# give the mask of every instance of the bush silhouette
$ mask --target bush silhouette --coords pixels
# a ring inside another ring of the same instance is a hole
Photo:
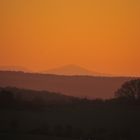
[[[7,108],[12,107],[15,105],[15,100],[14,93],[13,92],[6,89],[4,89],[0,91],[0,107],[2,108],[4,108],[9,107]]]
[[[140,100],[140,79],[135,79],[137,80],[132,80],[124,83],[120,89],[115,93],[115,97],[119,98],[120,99],[124,99],[133,101]]]

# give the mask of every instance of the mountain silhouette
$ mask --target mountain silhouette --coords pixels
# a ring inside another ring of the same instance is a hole
[[[73,76],[80,75],[84,75],[87,76],[85,75],[89,76],[91,75],[92,76],[104,76],[107,74],[97,73],[99,72],[94,72],[80,66],[76,65],[65,65],[67,66],[57,67],[59,68],[50,69],[46,71],[40,72],[43,73],[49,74],[62,75],[69,75]]]
[[[0,70],[3,71],[19,71],[30,72],[30,70],[22,66],[0,66]]]
[[[79,97],[86,97],[91,99],[98,98],[110,98],[114,96],[115,91],[117,91],[119,87],[120,88],[123,83],[134,78],[126,77],[110,77],[90,76],[70,76],[46,74],[28,73],[20,72],[4,71],[0,71],[0,87],[7,87],[7,86],[20,88],[36,90],[45,90],[53,92],[61,93],[65,95]]]

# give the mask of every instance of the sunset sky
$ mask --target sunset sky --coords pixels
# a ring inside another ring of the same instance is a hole
[[[21,66],[34,71],[43,71],[48,69],[70,64],[79,65],[93,71],[110,74],[123,75],[140,75],[140,0],[0,0],[0,66]]]

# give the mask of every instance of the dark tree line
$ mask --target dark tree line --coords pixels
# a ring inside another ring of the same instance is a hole
[[[119,88],[115,94],[115,95],[114,99],[106,100],[99,99],[91,100],[84,98],[86,99],[83,99],[72,97],[67,96],[55,93],[46,92],[46,91],[39,92],[35,91],[25,90],[14,88],[0,88],[0,106],[1,110],[2,108],[25,109],[43,109],[47,107],[49,108],[54,107],[59,107],[74,106],[78,106],[82,108],[96,106],[104,105],[109,104],[110,106],[114,104],[113,103],[117,104],[118,103],[119,105],[119,101],[123,102],[127,103],[125,102],[131,103],[131,102],[139,104],[140,102],[140,79],[136,79],[134,80],[128,81],[126,82]]]
[[[140,79],[136,79],[134,80],[128,81],[124,83],[120,89],[117,89],[119,90],[115,93],[115,97],[118,99],[122,99],[130,101],[135,101],[133,102],[137,101],[136,102],[138,101],[139,103],[140,99]]]

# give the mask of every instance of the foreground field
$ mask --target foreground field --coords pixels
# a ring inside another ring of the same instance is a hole
[[[7,134],[0,134],[0,139],[3,140],[76,140],[76,139],[62,138],[56,137],[52,137],[41,135],[21,135]]]
[[[55,93],[51,93],[47,91],[37,92],[39,91],[26,90],[22,90],[14,88],[1,88],[0,101],[0,130],[1,136],[0,140],[14,139],[15,140],[42,140],[46,139],[51,140],[140,140],[140,100],[133,100],[121,98],[116,98],[108,100],[103,100],[99,99],[95,100],[82,99],[63,95]]]

